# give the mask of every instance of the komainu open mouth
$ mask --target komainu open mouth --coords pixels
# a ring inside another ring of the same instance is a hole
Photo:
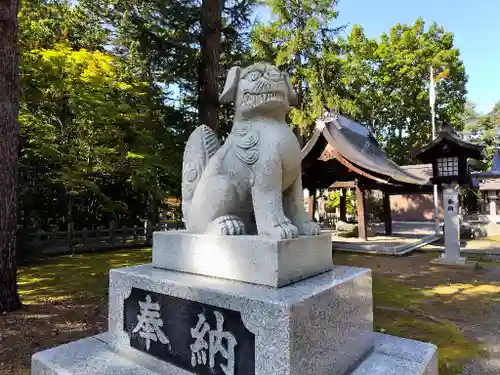
[[[267,93],[255,94],[247,92],[243,95],[242,104],[245,108],[255,107],[263,103],[272,101],[277,102],[284,102],[286,96],[282,93],[275,92]]]

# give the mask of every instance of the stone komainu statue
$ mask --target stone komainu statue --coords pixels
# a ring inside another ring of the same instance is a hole
[[[182,207],[187,230],[194,233],[212,233],[224,235],[258,234],[280,239],[319,234],[319,227],[309,219],[304,207],[301,174],[301,150],[295,135],[286,122],[285,117],[290,105],[296,104],[296,95],[291,86],[288,76],[270,64],[258,63],[245,68],[234,67],[229,71],[220,102],[235,102],[235,115],[231,132],[223,145],[209,126],[201,125],[190,135],[184,153],[182,179]]]

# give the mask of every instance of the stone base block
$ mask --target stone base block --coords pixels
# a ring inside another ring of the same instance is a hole
[[[84,339],[37,353],[32,358],[32,364],[31,375],[159,375],[158,373],[110,350],[108,344],[109,334],[106,333]],[[370,355],[365,358],[350,375],[438,375],[437,348],[433,345],[396,337],[374,333],[375,340],[373,350]],[[297,373],[293,372],[293,375],[313,374],[309,372]],[[171,375],[171,373],[160,373],[164,375]],[[335,372],[329,375],[337,375]],[[190,374],[184,371],[185,375]]]
[[[441,256],[433,260],[431,260],[431,263],[434,264],[452,267],[466,268],[473,269],[477,267],[477,262],[469,261],[465,257],[461,257],[457,259],[455,258],[448,258],[447,259],[446,254],[442,254]]]
[[[371,271],[367,269],[335,266],[333,270],[281,288],[272,288],[258,285],[158,269],[149,264],[132,267],[112,270],[110,274],[110,299],[109,322],[110,344],[114,351],[160,373],[176,375],[192,373],[201,374],[223,374],[220,369],[224,366],[235,369],[234,375],[342,375],[368,354],[373,347],[374,337],[373,328]],[[155,316],[154,320],[149,320],[149,329],[141,334],[147,311],[153,311],[147,316]],[[225,350],[221,356],[216,339],[222,335]],[[204,357],[196,357],[203,347],[207,350]],[[153,331],[155,339],[147,339]]]
[[[229,279],[258,284],[279,287],[328,271],[332,269],[332,252],[331,237],[328,233],[317,236],[307,236],[289,240],[278,240],[261,236],[221,236],[189,233],[183,230],[178,231],[162,231],[154,233],[152,262],[155,267],[164,269]]]
[[[378,333],[374,333],[375,337],[374,348],[371,354],[362,361],[359,365],[350,375],[438,375],[438,361],[437,348],[435,345]]]
[[[158,375],[157,373],[111,351],[106,341],[107,333],[83,339],[37,353],[32,356],[31,367],[31,375]]]

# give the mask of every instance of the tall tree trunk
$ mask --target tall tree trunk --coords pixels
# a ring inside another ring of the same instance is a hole
[[[147,214],[148,220],[149,221],[151,225],[155,226],[158,224],[159,218],[159,203],[156,197],[151,193],[149,193],[148,196],[148,210]]]
[[[301,108],[302,106],[304,94],[303,89],[303,80],[302,73],[297,75],[297,108]],[[302,1],[298,0],[297,7],[298,12],[297,16],[297,20],[300,32],[304,31],[305,27],[304,22],[302,11]],[[302,148],[304,144],[302,130],[299,125],[295,129],[295,133],[297,137],[299,144],[300,148]],[[297,53],[295,57],[295,62],[297,71],[300,71],[300,67],[301,69],[303,65],[302,53]]]
[[[302,57],[299,53],[295,57],[295,61],[297,78],[296,87],[295,89],[297,97],[297,103],[296,107],[301,109],[304,95],[303,88],[303,77],[298,73],[300,68],[302,67]],[[304,145],[303,135],[301,127],[297,125],[294,129],[295,134],[299,143],[301,149]]]
[[[19,126],[17,120],[19,109],[19,66],[18,43],[18,22],[17,17],[19,6],[19,0],[0,0],[0,148],[0,311],[14,311],[22,306],[18,295],[16,278],[17,268],[16,261],[17,199],[17,172],[19,137]]]
[[[202,9],[200,48],[200,61],[198,74],[199,114],[201,123],[208,126],[216,131],[218,130],[218,93],[217,78],[219,70],[219,65],[221,45],[221,16],[223,0],[203,0]]]

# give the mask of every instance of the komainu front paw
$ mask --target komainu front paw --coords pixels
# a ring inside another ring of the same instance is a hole
[[[245,234],[245,227],[243,221],[239,217],[232,215],[224,215],[212,221],[209,225],[206,232],[211,234],[226,235],[241,235]]]
[[[298,237],[299,232],[297,227],[293,225],[289,219],[285,218],[281,220],[276,220],[272,229],[270,230],[269,235],[270,237],[282,239],[289,239]]]
[[[319,235],[320,233],[320,228],[318,224],[309,220],[298,225],[299,234],[302,235],[310,236]]]

